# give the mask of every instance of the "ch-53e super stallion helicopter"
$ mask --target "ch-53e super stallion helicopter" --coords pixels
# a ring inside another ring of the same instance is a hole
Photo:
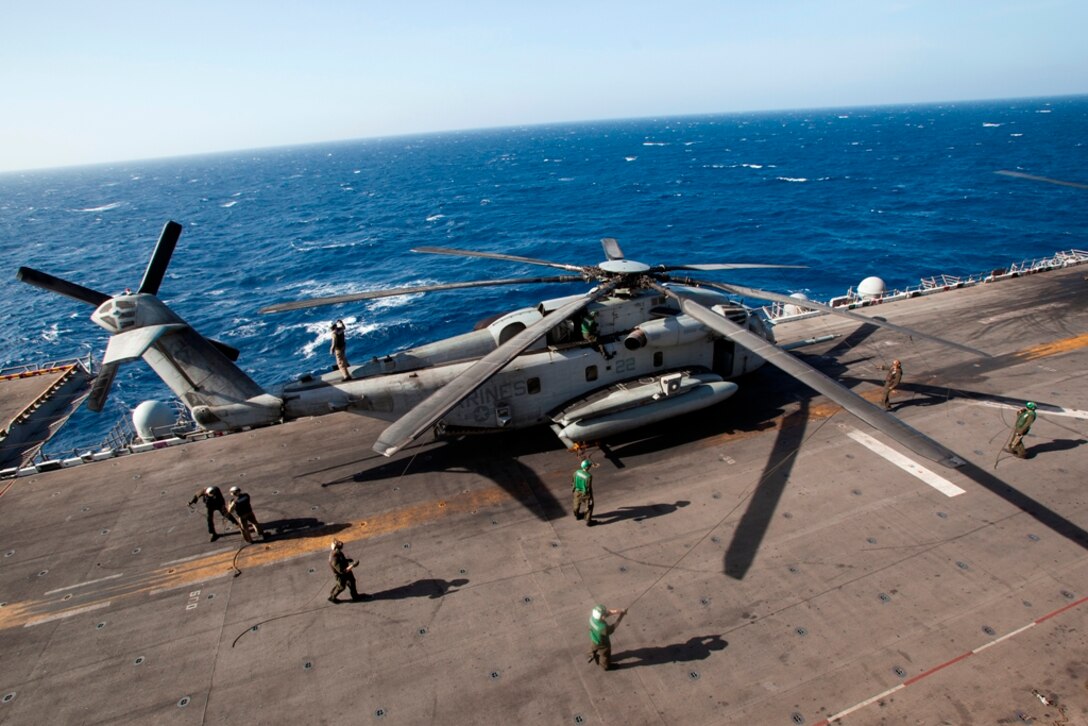
[[[769,328],[751,309],[731,301],[725,293],[783,302],[848,317],[980,355],[979,351],[873,318],[768,291],[673,275],[679,271],[711,271],[790,266],[747,264],[683,264],[651,266],[626,258],[615,239],[602,239],[606,260],[596,265],[576,265],[495,253],[424,246],[413,251],[511,261],[555,268],[574,274],[532,278],[496,279],[391,289],[280,304],[261,309],[272,312],[439,290],[530,283],[577,283],[594,285],[588,292],[508,312],[468,333],[353,365],[350,380],[342,380],[339,372],[301,378],[265,391],[234,364],[238,351],[202,336],[156,297],[182,228],[171,220],[163,230],[137,292],[110,296],[23,266],[16,275],[21,281],[95,306],[91,319],[112,334],[88,406],[94,411],[102,408],[118,365],[142,357],[189,409],[197,424],[208,430],[235,430],[343,410],[391,421],[372,448],[389,457],[431,428],[446,434],[498,431],[549,423],[567,446],[593,441],[723,401],[739,389],[731,379],[769,362],[844,407],[850,413],[926,458],[953,467],[964,463],[953,452],[776,346]],[[582,317],[594,313],[598,330],[595,341],[582,335]]]

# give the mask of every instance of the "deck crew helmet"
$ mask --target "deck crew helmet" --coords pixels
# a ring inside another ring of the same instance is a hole
[[[229,493],[233,495],[237,495],[237,494],[241,493],[241,489],[237,486],[233,486],[229,489]]]
[[[343,542],[337,539],[333,539],[330,544],[331,550],[337,550],[343,547]]]
[[[607,608],[603,604],[599,604],[594,607],[591,613],[592,618],[596,620],[602,619],[608,612]]]
[[[1036,410],[1037,407],[1035,403],[1030,401],[1025,404],[1026,408],[1033,411]]]
[[[205,494],[209,495],[213,495],[216,491],[216,487],[210,486],[205,489]]]
[[[586,459],[581,462],[580,467],[583,470],[589,470],[591,466],[591,462],[587,459]]]

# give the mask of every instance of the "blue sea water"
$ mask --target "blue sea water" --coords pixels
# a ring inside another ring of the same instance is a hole
[[[1047,99],[633,120],[437,134],[0,175],[0,267],[9,278],[0,291],[0,366],[103,353],[107,334],[89,321],[90,307],[15,282],[16,267],[24,264],[110,294],[137,287],[162,224],[172,218],[186,227],[159,295],[199,331],[242,350],[239,364],[264,386],[329,366],[327,323],[339,317],[349,324],[348,357],[359,360],[471,329],[474,321],[500,311],[584,290],[579,285],[534,285],[436,293],[271,315],[256,312],[272,302],[414,284],[555,273],[545,268],[497,261],[417,254],[408,250],[421,245],[471,248],[579,264],[601,261],[600,237],[617,237],[628,257],[648,263],[759,262],[808,265],[808,269],[710,273],[707,277],[826,300],[874,273],[899,288],[934,274],[971,274],[1063,250],[1088,248],[1088,191],[994,174],[1001,169],[1088,183],[1088,96]],[[143,399],[171,396],[145,364],[124,366],[103,414],[80,411],[48,448],[52,453],[95,447],[117,420]]]

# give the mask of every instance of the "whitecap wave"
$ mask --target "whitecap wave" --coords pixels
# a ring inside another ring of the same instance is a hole
[[[302,244],[294,241],[290,242],[292,249],[298,252],[305,253],[327,250],[350,248],[354,247],[361,243],[365,242],[368,237],[363,240],[352,240],[330,241],[311,244]]]
[[[779,176],[775,179],[785,182],[800,183],[808,182],[810,180],[808,178],[800,177],[787,177]]]
[[[309,342],[303,345],[299,351],[304,359],[312,358],[320,354],[325,356],[328,352],[328,347],[331,342],[331,332],[330,327],[336,318],[326,320],[289,326],[277,331],[277,337],[280,332],[303,330],[310,338]],[[356,316],[340,318],[346,326],[346,336],[350,355],[351,338],[363,336],[379,328],[379,324],[360,321]]]
[[[234,206],[238,203],[237,200],[230,200],[220,205],[221,208],[230,208]]]
[[[995,128],[999,127],[1003,125],[1002,123],[988,122],[983,122],[982,125],[985,128]]]
[[[628,162],[632,162],[636,160],[637,160],[638,156],[625,156],[625,160]]]
[[[114,202],[96,207],[74,209],[72,211],[80,213],[95,213],[113,210],[122,206],[123,202]]]
[[[42,339],[48,342],[54,342],[58,340],[60,334],[59,329],[59,325],[53,322],[49,327],[42,331],[41,335]]]
[[[433,214],[427,217],[425,221],[430,222],[434,222],[445,218],[445,214],[438,213],[437,214]]]
[[[644,141],[641,145],[648,147],[655,147],[653,146],[661,147],[669,145],[667,142],[662,142]]]

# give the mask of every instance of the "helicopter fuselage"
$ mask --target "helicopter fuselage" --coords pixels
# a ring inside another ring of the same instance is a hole
[[[763,359],[706,329],[653,291],[620,291],[589,306],[599,325],[595,341],[584,338],[578,318],[565,321],[468,395],[442,418],[441,427],[448,432],[487,431],[527,427],[556,421],[558,413],[603,392],[621,388],[633,391],[636,383],[680,371],[707,374],[714,380],[730,379],[756,369]],[[351,368],[352,380],[342,380],[339,372],[303,377],[270,392],[283,400],[283,416],[286,420],[343,410],[393,421],[461,374],[478,359],[564,302],[563,298],[506,313],[474,331],[387,356],[376,357]],[[726,296],[712,291],[688,289],[721,312],[769,339],[768,327],[748,309],[730,302]],[[617,408],[667,406],[657,389],[647,389],[646,396],[633,393],[618,398]],[[733,383],[704,400],[709,406],[737,390]],[[597,407],[595,415],[609,414],[612,409]]]

